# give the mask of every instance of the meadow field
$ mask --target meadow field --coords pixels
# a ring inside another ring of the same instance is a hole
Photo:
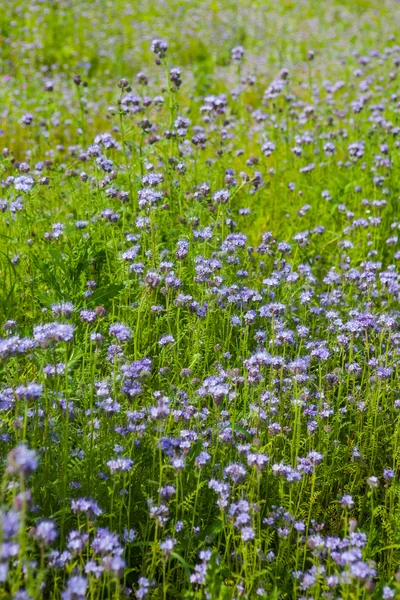
[[[86,0],[4,0],[0,12],[0,600],[321,600],[400,599],[400,3],[395,0]]]

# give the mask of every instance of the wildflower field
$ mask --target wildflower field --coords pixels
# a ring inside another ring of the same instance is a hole
[[[394,0],[198,0],[5,0],[0,13],[0,600],[119,600],[388,599],[400,597],[400,4]]]

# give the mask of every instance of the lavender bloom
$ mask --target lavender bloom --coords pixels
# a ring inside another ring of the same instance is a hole
[[[7,457],[7,472],[13,475],[17,475],[20,474],[26,477],[34,472],[37,467],[37,456],[35,450],[29,450],[25,444],[20,444],[10,451]]]
[[[22,339],[17,336],[11,336],[13,337],[0,339],[0,359],[5,360],[11,356],[14,356],[18,354],[23,354],[32,350],[36,347],[36,343],[29,338],[22,338]]]
[[[208,484],[208,487],[216,492],[218,496],[218,500],[217,503],[219,507],[223,510],[227,507],[230,490],[229,485],[223,482],[213,479],[211,479]]]
[[[149,508],[150,518],[157,520],[158,524],[162,527],[166,525],[168,518],[169,512],[168,508],[165,504],[155,505],[151,499],[148,499],[147,503]]]
[[[67,582],[67,586],[61,595],[63,600],[85,600],[86,593],[88,584],[87,579],[79,575],[71,576]]]
[[[138,191],[138,203],[140,209],[151,208],[155,208],[157,204],[161,203],[163,199],[163,195],[161,191],[156,191],[148,187]],[[148,185],[151,185],[151,182],[154,182],[153,185],[157,185],[160,181],[154,179],[155,178],[146,180]],[[123,255],[124,260],[127,260],[126,256],[129,252],[133,254],[134,249],[130,249],[132,250],[127,252]],[[139,251],[140,247],[138,245],[137,248],[136,255]]]
[[[31,383],[24,386],[22,385],[15,388],[15,394],[19,400],[20,399],[24,398],[28,400],[40,398],[43,390],[43,386],[35,383]]]
[[[181,79],[181,72],[179,68],[178,67],[174,67],[170,69],[169,77],[170,77],[171,82],[173,82],[176,87],[179,88],[182,82]]]
[[[342,497],[341,501],[341,505],[345,507],[346,508],[352,508],[354,505],[354,501],[351,495],[346,494]]]
[[[120,342],[124,342],[130,339],[131,337],[131,330],[125,325],[121,323],[115,323],[109,327],[109,331],[110,335],[114,337]]]
[[[75,309],[74,305],[70,302],[62,302],[58,304],[53,304],[51,307],[53,316],[59,315],[67,317],[70,317]]]
[[[387,481],[391,481],[395,476],[393,469],[387,468],[389,469],[384,469],[383,474],[384,480]]]
[[[151,43],[151,51],[154,53],[161,59],[165,57],[168,48],[168,44],[163,40],[159,39],[154,39]]]
[[[6,582],[8,578],[9,568],[8,563],[0,563],[0,581],[1,583],[5,583]]]
[[[154,289],[158,287],[160,283],[161,280],[158,274],[153,272],[148,272],[145,277],[144,280],[148,287]]]
[[[16,191],[20,191],[24,193],[28,193],[33,187],[35,183],[35,181],[32,176],[21,175],[23,176],[19,176],[15,177],[14,182],[14,186]]]
[[[124,532],[122,537],[122,541],[126,543],[132,543],[136,538],[136,533],[134,529],[127,530],[129,529],[125,528],[124,527]]]
[[[185,465],[185,459],[182,457],[176,457],[171,460],[171,464],[176,471],[181,471],[184,469]]]
[[[229,191],[227,190],[222,190],[215,192],[213,195],[213,201],[217,204],[224,204],[228,203],[230,196]]]
[[[122,557],[117,555],[118,556],[105,556],[102,558],[102,562],[105,571],[111,573],[116,577],[121,577],[124,571],[126,565],[125,561]]]
[[[121,359],[125,356],[124,355],[122,348],[117,344],[111,344],[107,349],[107,355],[106,360],[109,362],[113,363],[118,360],[116,359]]]
[[[162,347],[174,343],[175,341],[174,337],[171,335],[166,335],[162,337],[161,337],[158,343]]]
[[[311,351],[311,356],[317,358],[318,360],[325,361],[329,358],[330,354],[329,350],[325,347],[323,346],[319,346],[321,347],[316,348]]]
[[[276,147],[275,143],[271,142],[272,141],[267,141],[262,147],[261,149],[264,155],[268,157],[269,156],[272,154]]]
[[[96,579],[100,578],[104,571],[104,566],[99,564],[94,561],[88,561],[85,566],[85,573],[88,574],[93,574]]]
[[[242,59],[244,55],[244,48],[241,46],[235,46],[231,51],[231,55],[233,60],[237,62],[240,62]]]
[[[96,158],[96,163],[98,167],[102,170],[107,173],[111,173],[113,169],[113,162],[102,155],[101,155]]]
[[[150,173],[148,174],[143,176],[142,178],[142,182],[143,186],[148,187],[155,187],[162,183],[164,179],[163,175],[160,173]]]
[[[370,476],[367,480],[367,482],[370,488],[373,489],[378,487],[379,485],[379,481],[377,477],[375,476]]]
[[[101,333],[93,332],[90,336],[90,340],[99,346],[104,343],[104,338]]]
[[[57,550],[55,550],[49,553],[49,566],[53,568],[60,569],[64,568],[65,566],[71,558],[71,556],[70,552],[66,551],[65,551],[61,553]]]
[[[139,600],[143,600],[148,594],[150,590],[150,586],[151,586],[150,582],[147,578],[143,577],[140,577],[138,581],[139,585],[139,587],[135,594],[137,599]]]
[[[121,472],[125,472],[131,470],[133,466],[133,462],[131,459],[127,458],[116,458],[118,459],[107,461],[107,465],[111,472],[113,474],[119,471]]]
[[[209,453],[205,451],[203,451],[196,457],[195,462],[196,466],[200,468],[204,467],[204,466],[210,461],[211,457]]]
[[[35,532],[35,539],[41,544],[45,546],[51,545],[57,537],[57,530],[54,522],[50,520],[42,520],[37,524]]]
[[[70,552],[72,556],[82,553],[84,549],[89,538],[89,534],[75,530],[71,530],[68,535],[67,546],[68,551]]]
[[[176,252],[175,255],[178,260],[182,260],[187,256],[189,248],[189,242],[185,240],[178,240],[178,244],[177,242],[178,247]]]
[[[86,514],[90,520],[93,520],[96,516],[100,516],[103,512],[98,505],[93,499],[89,498],[79,498],[79,499],[71,501],[71,509],[75,514],[82,513]]]
[[[274,464],[272,467],[273,474],[276,475],[283,476],[289,483],[293,483],[301,480],[302,475],[298,470],[294,469],[288,465],[283,464],[285,463],[281,463],[279,464]]]
[[[43,373],[48,377],[54,376],[57,375],[63,375],[65,372],[65,364],[63,363],[58,363],[55,365],[51,364],[47,365],[43,368]]]
[[[159,489],[160,497],[162,500],[167,501],[171,499],[172,497],[176,492],[176,487],[172,485],[168,485],[164,487]]]
[[[246,470],[242,465],[236,464],[232,464],[230,465],[224,469],[224,473],[226,477],[231,477],[231,478],[234,482],[235,483],[240,483],[245,480],[246,474]]]
[[[73,338],[74,330],[74,326],[56,322],[46,324],[34,327],[33,334],[35,341],[44,347],[57,342],[70,342]]]
[[[269,457],[267,455],[263,454],[248,453],[247,456],[247,460],[249,467],[256,466],[257,470],[261,471],[265,468],[269,461]]]
[[[96,554],[100,554],[119,553],[120,547],[118,536],[116,534],[112,533],[106,528],[98,528],[95,536],[91,544],[91,547]]]
[[[169,403],[169,398],[165,396],[160,393],[155,392],[154,395],[157,400],[157,406],[149,408],[149,414],[152,419],[164,419],[170,414]]]
[[[233,253],[236,249],[241,248],[245,246],[247,240],[247,236],[243,234],[237,233],[239,234],[229,234],[224,241],[221,246],[221,250],[225,252],[231,252]]]
[[[13,510],[7,511],[9,512],[0,511],[0,527],[4,540],[8,541],[17,536],[19,532],[20,526],[20,516],[19,512]]]
[[[164,560],[165,560],[169,557],[171,552],[176,544],[176,540],[171,538],[167,538],[166,540],[160,543],[160,548],[163,552],[164,556]]]
[[[91,323],[95,321],[97,317],[97,313],[95,311],[83,309],[79,312],[80,318],[82,322]],[[100,335],[102,334],[98,334],[96,335]]]

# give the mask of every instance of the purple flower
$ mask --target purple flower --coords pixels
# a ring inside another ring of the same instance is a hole
[[[213,201],[217,204],[224,204],[228,203],[230,196],[230,194],[228,190],[222,190],[218,191],[213,194]]]
[[[111,472],[111,473],[115,473],[119,471],[121,472],[125,472],[131,470],[133,466],[133,460],[132,460],[128,458],[116,458],[118,459],[108,461],[107,464]]]
[[[84,309],[80,311],[79,315],[82,322],[91,323],[95,321],[97,317],[97,313],[95,311],[91,310]],[[94,334],[97,335],[102,335],[100,334]]]
[[[147,502],[149,508],[150,518],[157,520],[158,524],[163,528],[167,522],[169,513],[168,505],[167,507],[165,504],[155,505],[154,502],[149,498]]]
[[[244,481],[247,473],[245,468],[240,464],[237,464],[233,463],[229,465],[224,469],[224,473],[226,477],[229,476],[236,484],[240,483]]]
[[[60,569],[64,568],[67,563],[71,558],[71,553],[67,551],[65,551],[61,553],[57,550],[55,550],[49,553],[49,566],[53,568]]]
[[[204,467],[204,466],[210,461],[211,457],[209,453],[205,451],[203,451],[196,457],[195,462],[196,466],[200,468]]]
[[[233,48],[232,47],[231,53],[232,59],[237,62],[240,62],[242,59],[244,55],[244,50],[243,46],[237,46]]]
[[[87,589],[87,579],[79,575],[71,576],[67,582],[67,586],[61,595],[63,600],[85,600],[85,597]]]
[[[346,508],[352,508],[354,505],[354,501],[352,496],[347,494],[344,494],[340,502],[342,506],[343,506]]]
[[[329,349],[324,346],[320,346],[320,347],[313,349],[311,353],[311,356],[317,358],[318,360],[325,361],[329,358],[330,354]]]
[[[15,393],[18,399],[24,398],[28,400],[40,398],[43,390],[43,385],[38,384],[34,383],[30,383],[25,386],[21,385],[15,388]]]
[[[22,474],[24,476],[28,476],[36,470],[37,466],[37,458],[35,450],[31,450],[24,444],[20,444],[10,451],[7,457],[7,472],[14,475]]]
[[[164,40],[158,39],[154,39],[151,43],[151,51],[159,57],[160,59],[165,57],[166,53],[168,49],[168,44]]]
[[[167,501],[171,499],[172,497],[176,492],[176,487],[172,485],[168,485],[164,487],[159,489],[160,497],[162,500]]]
[[[98,332],[93,332],[92,334],[91,332],[90,338],[91,342],[93,342],[97,345],[99,346],[103,344],[104,342],[104,338],[102,334]]]
[[[163,552],[165,561],[169,556],[170,554],[176,544],[176,540],[171,538],[167,538],[166,540],[160,543],[160,548]]]
[[[115,552],[119,551],[120,547],[118,536],[116,534],[112,533],[106,528],[98,528],[95,536],[91,544],[91,547],[95,553],[100,554],[106,554]]]
[[[56,365],[52,364],[46,365],[43,369],[43,373],[48,377],[57,375],[61,375],[65,373],[65,363],[57,363]]]
[[[0,511],[0,527],[4,539],[9,540],[14,537],[18,535],[20,526],[20,515],[17,511],[11,510],[7,512]]]
[[[176,457],[171,460],[171,464],[175,470],[180,471],[182,471],[183,470],[185,466],[185,462],[184,458],[180,457]]]
[[[175,531],[178,533],[182,530],[184,529],[184,522],[182,521],[177,521],[175,527]]]
[[[88,534],[77,530],[73,530],[69,532],[67,542],[67,548],[71,553],[72,556],[82,553],[84,549],[89,538]]]
[[[147,578],[143,577],[140,577],[138,581],[139,585],[139,587],[137,591],[136,592],[136,596],[139,600],[143,600],[146,597],[150,590],[150,582]]]
[[[44,347],[57,342],[70,342],[73,338],[74,330],[74,326],[56,322],[45,324],[34,327],[33,334],[35,340]]]
[[[264,454],[248,453],[247,456],[247,460],[249,467],[256,466],[257,470],[261,471],[265,468],[269,461],[269,457],[268,456]]]
[[[149,271],[146,275],[144,279],[145,282],[147,286],[153,289],[157,288],[160,283],[161,280],[158,274],[154,272]]]
[[[187,256],[189,249],[189,242],[185,240],[178,240],[177,245],[178,246],[175,255],[178,260],[182,260]]]
[[[384,469],[383,474],[385,481],[391,481],[395,476],[393,469],[387,468],[388,469]]]
[[[125,325],[121,323],[115,323],[109,327],[109,331],[110,335],[114,337],[120,342],[124,342],[130,339],[131,337],[131,330]]]
[[[125,568],[126,564],[124,560],[121,556],[117,555],[115,556],[106,556],[102,558],[102,562],[104,566],[104,571],[111,573],[116,577],[121,577]]]
[[[92,521],[96,516],[100,516],[103,512],[98,505],[93,499],[89,498],[90,499],[83,497],[76,500],[71,500],[71,508],[75,514],[82,513],[86,514]]]
[[[104,571],[104,566],[99,564],[94,561],[90,561],[86,563],[85,568],[85,573],[88,574],[93,574],[96,579],[99,579],[102,574]]]
[[[74,305],[70,302],[60,302],[62,303],[52,305],[52,312],[53,316],[60,315],[67,317],[71,316],[73,312],[75,309]]]
[[[42,520],[37,524],[35,531],[35,539],[41,544],[46,546],[50,545],[56,540],[57,536],[57,530],[55,524],[52,520]]]
[[[159,342],[158,342],[161,347],[174,343],[175,341],[174,337],[172,335],[168,334],[160,338]]]
[[[136,538],[136,533],[134,529],[130,529],[124,528],[124,532],[122,538],[122,539],[125,543],[129,543],[133,542]]]

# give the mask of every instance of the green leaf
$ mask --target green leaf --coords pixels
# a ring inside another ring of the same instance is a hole
[[[105,304],[109,300],[117,296],[125,287],[121,284],[112,284],[106,287],[95,291],[90,298],[91,303],[98,304],[100,303]]]
[[[252,441],[253,437],[248,431],[241,426],[237,424],[234,426],[234,430],[245,435],[246,439],[250,441]]]
[[[173,551],[171,551],[171,556],[172,556],[178,560],[181,563],[185,570],[188,577],[190,576],[190,569],[193,569],[193,567],[190,567],[188,563],[184,560],[182,556],[180,556],[177,552]]]

